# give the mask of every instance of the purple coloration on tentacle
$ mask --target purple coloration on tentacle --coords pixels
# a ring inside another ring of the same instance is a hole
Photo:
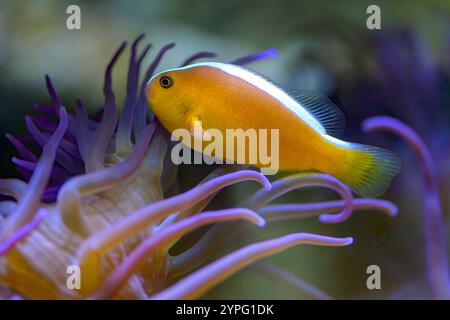
[[[73,178],[63,185],[58,196],[58,204],[63,220],[69,228],[86,228],[79,213],[80,197],[90,194],[107,190],[117,185],[117,183],[131,176],[139,167],[149,147],[155,128],[154,124],[150,124],[143,131],[133,151],[125,161],[115,166]]]
[[[46,203],[50,203],[55,202],[55,200],[61,187],[62,186],[57,186],[55,187],[48,187],[45,191],[42,197],[42,202]]]
[[[199,52],[186,59],[181,65],[181,67],[189,65],[201,59],[209,59],[214,58],[218,55],[216,54],[217,53],[204,51],[205,52]]]
[[[368,118],[363,124],[363,129],[367,132],[389,132],[402,138],[412,149],[418,158],[421,167],[424,180],[424,225],[426,242],[425,251],[428,275],[428,279],[432,296],[437,299],[450,299],[450,276],[445,238],[444,223],[439,195],[437,178],[431,154],[424,142],[414,130],[399,120],[391,117],[383,116]]]
[[[77,105],[75,123],[76,121],[77,130],[75,134],[80,154],[82,158],[85,164],[87,160],[87,155],[89,144],[89,140],[91,135],[88,126],[88,115],[80,99],[76,99]]]
[[[140,65],[141,67],[142,62],[151,48],[153,46],[150,43],[146,45],[139,56],[137,60],[137,69],[140,70]]]
[[[45,116],[41,115],[32,115],[31,118],[38,128],[47,133],[51,133],[52,134],[57,128],[57,123],[54,122]],[[64,139],[72,143],[73,143],[77,142],[73,135],[69,133],[69,129],[68,129],[65,134]],[[71,128],[71,123],[73,119],[72,120],[70,115],[68,115],[69,117],[69,126],[71,132],[76,132],[77,128]],[[75,154],[78,154],[78,150],[77,153]]]
[[[59,98],[53,85],[49,76],[47,74],[45,77],[47,89],[52,101],[52,107],[53,111],[52,113],[57,116],[59,108],[61,107],[61,103]]]
[[[166,289],[151,297],[154,299],[194,299],[199,297],[218,284],[244,268],[259,260],[285,250],[293,246],[301,244],[307,244],[325,246],[346,246],[352,244],[353,238],[336,238],[312,234],[302,233],[297,233],[249,245],[225,256],[215,261],[184,278]]]
[[[332,189],[338,193],[345,201],[346,205],[340,213],[334,215],[324,214],[319,216],[320,222],[331,223],[339,223],[345,221],[351,216],[353,209],[352,199],[353,199],[350,189],[338,180],[331,176],[326,174],[305,174],[286,178],[275,182],[274,182],[270,191],[260,190],[244,202],[246,207],[257,210],[263,207],[276,198],[288,192],[299,188],[312,187],[312,186],[325,187]]]
[[[68,118],[65,109],[62,107],[59,112],[60,116],[60,123],[58,128],[43,149],[43,151],[32,177],[28,185],[27,191],[18,204],[17,208],[11,216],[6,221],[2,230],[2,238],[4,239],[12,235],[19,228],[31,220],[40,205],[40,201],[49,180],[53,163],[55,158],[57,148],[68,126]]]
[[[51,107],[36,103],[33,106],[36,111],[43,114],[51,116],[55,116],[54,112],[53,114],[53,109]]]
[[[62,168],[54,165],[52,168],[52,174],[50,178],[52,180],[61,183],[61,184],[69,178],[69,174]],[[32,172],[36,169],[37,163],[24,160],[13,157],[12,162],[18,166],[23,168]]]
[[[153,75],[161,60],[167,51],[171,49],[175,46],[175,43],[171,43],[166,45],[160,50],[150,66],[148,68],[145,73],[143,82],[141,84],[137,105],[136,114],[133,128],[134,130],[135,136],[139,136],[142,130],[146,123],[147,108],[147,104],[145,98],[145,90],[147,83]]]
[[[61,166],[67,170],[72,174],[78,174],[84,171],[81,164],[74,159],[59,147],[56,147],[56,160]],[[26,116],[26,122],[27,128],[30,133],[34,139],[40,146],[44,147],[48,142],[49,138],[44,135],[34,124],[30,117]]]
[[[221,176],[206,182],[186,192],[160,201],[141,208],[132,214],[125,217],[121,220],[101,230],[87,239],[80,250],[79,259],[82,260],[91,254],[93,249],[99,253],[106,252],[116,247],[118,243],[122,243],[153,224],[158,222],[172,214],[190,208],[211,195],[224,188],[233,184],[244,181],[254,181],[259,183],[267,189],[271,187],[270,183],[265,176],[257,172],[248,170],[242,171]]]
[[[46,216],[46,210],[40,209],[32,219],[32,220],[27,223],[16,231],[15,231],[13,235],[9,237],[6,241],[0,243],[0,258],[6,254],[14,248],[15,248],[16,244],[27,237],[29,235],[39,226],[41,222]]]
[[[78,146],[71,142],[63,138],[61,141],[60,146],[61,150],[62,150],[65,152],[77,162],[81,162],[82,158],[80,154]],[[48,136],[48,134],[43,134],[46,136]]]
[[[278,52],[275,48],[271,48],[264,51],[240,58],[231,62],[232,64],[239,65],[246,65],[257,61],[266,59],[270,58],[274,58],[278,56]]]
[[[112,69],[125,48],[127,42],[124,42],[119,48],[113,56],[109,64],[108,65],[105,73],[103,90],[105,99],[104,106],[104,111],[102,119],[97,129],[94,134],[92,141],[89,146],[88,149],[86,165],[86,171],[91,172],[105,168],[104,167],[104,159],[108,144],[115,130],[117,122],[117,110],[114,93],[112,89]]]
[[[91,298],[100,299],[111,299],[126,282],[132,274],[138,271],[149,257],[157,251],[167,249],[181,237],[201,227],[211,224],[242,219],[249,221],[261,227],[265,224],[264,220],[254,212],[248,209],[235,208],[224,210],[205,212],[200,214],[183,220],[167,227],[156,233],[151,237],[141,243],[126,259],[121,265],[111,273],[101,287],[95,292]]]
[[[191,248],[179,255],[171,258],[171,264],[170,277],[172,278],[191,271],[201,264],[212,253],[217,250],[217,242],[222,243],[226,237],[229,241],[233,235],[242,234],[243,228],[238,228],[219,230],[216,226],[212,228]],[[268,222],[275,222],[321,216],[323,214],[329,214],[342,211],[346,206],[346,202],[342,200],[331,201],[315,203],[301,204],[285,204],[269,205],[257,210]],[[398,208],[391,202],[379,199],[362,198],[364,199],[353,199],[353,211],[362,210],[379,211],[385,213],[391,217],[395,217],[398,213]]]
[[[29,150],[25,147],[23,143],[11,134],[6,134],[6,137],[11,143],[23,158],[28,161],[33,161],[33,162],[37,161],[37,157]]]
[[[128,154],[132,148],[131,135],[132,126],[137,100],[137,94],[139,75],[139,67],[137,59],[137,47],[140,41],[144,38],[144,34],[141,34],[133,43],[131,47],[127,85],[125,102],[120,119],[117,134],[117,149],[119,157]]]
[[[57,124],[50,120],[46,117],[41,115],[34,115],[36,116],[31,116],[32,119],[41,130],[48,132],[53,132],[56,130],[57,126]]]
[[[303,218],[316,217],[326,213],[328,214],[341,211],[345,208],[346,204],[342,199],[337,201],[331,201],[315,203],[299,204],[288,204],[268,205],[257,211],[270,222],[279,221],[285,221],[291,219],[299,219]],[[377,199],[364,198],[362,199],[353,199],[353,211],[363,210],[378,211],[385,213],[391,217],[395,217],[398,213],[398,208],[392,203],[388,201]]]

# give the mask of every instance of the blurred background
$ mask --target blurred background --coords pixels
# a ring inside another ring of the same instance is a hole
[[[76,98],[80,96],[93,114],[103,102],[102,81],[104,69],[111,55],[123,40],[132,40],[143,31],[154,46],[153,54],[166,43],[176,42],[177,46],[165,56],[161,68],[178,66],[188,56],[199,51],[212,51],[218,53],[217,61],[227,61],[272,47],[279,49],[280,57],[252,64],[253,68],[289,89],[298,88],[324,92],[343,109],[347,117],[345,140],[382,146],[396,152],[402,158],[403,170],[383,197],[395,203],[401,209],[398,217],[392,219],[380,213],[359,211],[348,221],[339,225],[320,224],[317,219],[311,219],[274,224],[268,231],[249,234],[243,241],[248,242],[283,234],[302,231],[337,236],[354,236],[356,241],[352,247],[338,249],[301,246],[272,257],[268,261],[302,278],[335,298],[429,298],[425,274],[422,203],[422,182],[417,161],[402,141],[387,135],[363,135],[360,125],[365,118],[375,115],[389,115],[401,119],[421,135],[431,150],[438,175],[444,218],[448,226],[450,203],[450,2],[445,0],[423,1],[301,1],[203,1],[199,0],[105,1],[12,1],[0,0],[0,177],[18,176],[10,160],[15,151],[4,137],[5,133],[26,134],[24,116],[33,113],[33,104],[50,102],[45,89],[44,74],[50,75],[65,106],[72,110]],[[290,298],[289,294],[247,269],[210,292],[206,298]],[[281,199],[286,202],[308,202],[337,198],[332,192],[317,189],[293,192]],[[181,167],[176,188],[183,190],[197,183],[211,168]],[[122,58],[114,74],[114,85],[118,101],[123,101],[128,60]],[[222,193],[213,206],[223,206],[236,202],[253,189],[253,184]],[[373,264],[379,265],[382,272],[382,290],[368,290],[366,286],[366,267]],[[66,7],[75,3],[81,7],[81,30],[66,30]],[[381,8],[381,30],[368,30],[366,8],[375,3]]]

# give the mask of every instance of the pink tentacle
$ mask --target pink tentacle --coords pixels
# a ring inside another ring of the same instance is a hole
[[[363,129],[367,132],[388,132],[398,136],[404,140],[412,149],[418,158],[422,171],[424,182],[424,225],[426,242],[425,251],[428,275],[428,280],[432,295],[437,299],[450,299],[450,277],[446,243],[445,238],[444,223],[439,195],[437,178],[431,154],[424,142],[414,130],[402,122],[394,118],[385,116],[368,118],[363,124]]]
[[[200,297],[209,290],[244,268],[259,260],[285,250],[296,245],[303,244],[307,244],[325,246],[345,246],[349,245],[353,242],[353,238],[336,238],[312,234],[302,233],[297,233],[249,245],[213,262],[179,281],[168,288],[152,296],[151,299],[195,299]]]
[[[264,220],[251,210],[236,208],[234,209],[222,210],[209,212],[205,212],[196,216],[190,217],[167,227],[141,243],[113,273],[109,275],[101,287],[90,297],[97,299],[110,299],[120,290],[132,274],[138,271],[145,263],[148,258],[157,251],[166,251],[175,242],[180,238],[188,233],[207,225],[215,223],[237,220],[238,219],[243,219],[256,224],[262,227],[265,223]]]

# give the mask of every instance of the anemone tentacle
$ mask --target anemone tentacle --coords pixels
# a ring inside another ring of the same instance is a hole
[[[235,60],[231,62],[232,64],[241,65],[246,65],[257,61],[264,60],[270,58],[274,58],[278,56],[278,51],[273,48],[269,48],[271,49],[264,50],[264,51],[249,55]]]
[[[80,212],[80,199],[84,196],[104,191],[117,185],[117,184],[133,174],[139,167],[147,151],[155,129],[155,125],[151,124],[144,129],[133,151],[127,159],[118,165],[73,178],[64,184],[58,195],[58,201],[59,213],[62,219],[68,228],[85,235],[90,233],[89,228]]]
[[[411,148],[419,160],[422,172],[424,183],[424,192],[423,203],[424,209],[424,227],[426,242],[425,249],[425,253],[427,268],[428,280],[432,296],[437,299],[450,299],[450,275],[442,212],[441,203],[439,195],[437,178],[431,154],[424,142],[414,130],[399,120],[391,117],[383,116],[368,118],[363,124],[363,130],[368,133],[377,132],[388,132],[398,136],[404,140]]]
[[[353,199],[352,194],[349,188],[331,175],[311,173],[311,174],[298,175],[279,180],[273,183],[272,189],[268,191],[262,189],[243,202],[244,206],[257,210],[268,204],[269,202],[286,193],[295,189],[314,186],[325,187],[329,188],[337,192],[345,201],[346,205],[341,212],[335,215],[324,214],[319,217],[321,222],[330,223],[339,223],[348,219],[351,215],[353,210],[352,199]]]
[[[113,56],[106,69],[104,79],[104,85],[103,90],[105,99],[104,104],[104,110],[102,119],[97,129],[94,134],[92,141],[88,147],[86,167],[86,172],[92,172],[104,168],[104,161],[107,145],[114,133],[117,122],[118,113],[114,93],[112,89],[112,70],[118,59],[126,47],[126,42],[123,42],[122,44]]]
[[[56,161],[65,169],[72,174],[78,174],[82,172],[82,166],[75,160],[63,150],[59,146],[56,150]],[[26,117],[26,122],[28,130],[32,136],[35,140],[37,142],[43,147],[48,143],[49,139],[37,128],[33,122],[30,117]]]
[[[243,181],[254,181],[259,183],[269,189],[270,185],[269,181],[261,174],[254,171],[245,170],[239,172],[233,173],[216,178],[198,186],[182,194],[174,196],[144,207],[134,213],[127,216],[117,223],[111,225],[88,238],[82,245],[79,251],[78,258],[80,266],[86,266],[98,260],[100,255],[104,254],[115,247],[119,244],[134,236],[143,230],[160,221],[173,213],[187,209],[225,187]],[[98,270],[90,270],[89,277],[97,275]]]
[[[77,106],[75,119],[76,125],[78,129],[75,133],[75,135],[80,154],[83,161],[83,166],[87,161],[87,155],[91,133],[89,132],[88,121],[88,115],[85,109],[81,100],[77,98]],[[86,170],[86,168],[83,169]]]
[[[101,287],[93,294],[92,298],[101,299],[108,299],[112,298],[134,272],[137,272],[151,255],[160,250],[165,251],[169,248],[179,239],[183,236],[203,226],[215,223],[230,221],[239,219],[251,222],[261,227],[264,226],[264,220],[254,212],[248,209],[235,208],[231,209],[205,212],[195,216],[187,218],[165,228],[140,244],[126,259],[106,280]]]
[[[175,278],[179,276],[190,272],[203,264],[220,246],[233,240],[238,235],[243,233],[243,228],[238,226],[229,227],[223,226],[213,226],[189,249],[179,255],[170,257],[171,263],[171,269],[169,274],[169,278]],[[329,201],[317,203],[299,204],[291,204],[267,205],[259,209],[254,209],[269,223],[284,221],[291,219],[300,219],[312,217],[318,217],[324,214],[333,214],[343,210],[347,205],[343,199],[336,201]],[[398,208],[392,203],[386,200],[363,198],[361,199],[353,199],[353,210],[371,210],[383,212],[391,217],[395,217],[398,212]]]
[[[137,53],[137,47],[144,37],[144,34],[142,34],[136,38],[132,44],[131,48],[127,82],[126,96],[124,106],[121,114],[117,131],[117,156],[123,156],[129,153],[132,149],[131,132],[137,100],[137,88],[139,77],[139,69]],[[144,51],[142,58],[144,57],[146,52]]]
[[[183,67],[193,63],[201,59],[209,59],[214,58],[218,55],[216,53],[212,52],[202,51],[204,52],[199,52],[187,58],[181,65],[181,67]]]
[[[18,152],[20,156],[24,158],[25,160],[35,162],[37,161],[37,157],[27,148],[24,145],[21,141],[11,134],[7,133],[9,134],[6,134],[6,137],[15,148]]]
[[[26,192],[26,191],[28,187],[26,183],[21,180],[13,178],[9,178],[11,179],[0,179],[0,194],[4,195],[9,196],[15,199],[16,201],[21,199]]]
[[[53,135],[48,141],[44,148],[41,156],[34,173],[28,185],[27,190],[23,197],[19,201],[18,206],[14,213],[7,219],[2,229],[2,239],[5,239],[10,236],[19,228],[32,219],[40,204],[40,200],[51,174],[51,168],[55,158],[57,148],[68,126],[68,119],[67,114],[64,108],[60,108],[60,123],[57,129]]]
[[[268,205],[257,211],[270,222],[281,221],[285,221],[291,219],[300,219],[320,216],[323,214],[329,214],[341,211],[345,208],[346,204],[343,200],[331,201],[315,203],[297,204],[290,204]],[[384,212],[391,217],[395,217],[398,212],[398,208],[392,203],[388,201],[377,199],[361,198],[363,199],[353,199],[353,211],[367,210]]]
[[[144,75],[144,79],[139,90],[135,119],[133,128],[135,136],[139,136],[140,133],[145,125],[148,112],[147,109],[147,104],[145,100],[145,88],[148,82],[153,75],[160,63],[162,59],[166,52],[175,47],[175,43],[170,43],[162,47],[156,56],[153,61],[147,69]]]
[[[171,281],[210,258],[210,249],[217,247],[218,239],[237,234],[228,231],[237,224],[233,220],[246,220],[261,225],[265,222],[254,210],[271,221],[309,216],[319,216],[322,222],[342,222],[349,217],[353,209],[378,209],[392,215],[397,211],[393,204],[374,199],[353,199],[349,189],[331,176],[317,175],[276,181],[272,186],[264,176],[243,166],[222,166],[213,171],[194,188],[171,197],[165,197],[165,191],[176,176],[177,167],[165,161],[169,144],[169,134],[153,116],[151,123],[145,97],[145,86],[168,51],[174,47],[174,42],[163,46],[153,59],[140,81],[141,65],[150,48],[149,44],[138,50],[145,35],[140,35],[131,44],[124,106],[119,117],[112,85],[112,72],[127,43],[121,45],[109,62],[104,75],[104,105],[97,118],[90,118],[80,99],[76,99],[76,115],[66,114],[51,79],[46,75],[46,86],[51,99],[50,106],[34,105],[38,115],[26,119],[32,139],[24,139],[7,136],[21,157],[14,161],[28,183],[13,179],[1,180],[0,193],[8,195],[7,202],[0,202],[0,223],[2,238],[0,249],[0,285],[4,285],[27,298],[64,298],[79,299],[87,297],[96,298],[146,298],[159,291],[153,298],[197,298],[221,281],[255,261],[301,243],[331,246],[343,246],[351,243],[351,238],[336,238],[299,233],[250,245],[225,256],[170,286]],[[216,194],[226,187],[243,181],[255,181],[265,187],[242,203],[246,206],[242,209],[236,208],[207,212],[203,211]],[[276,205],[266,206],[271,200],[289,191],[308,186],[324,186],[337,191],[343,200],[308,204],[294,204],[289,207]],[[177,243],[183,241],[183,236],[206,225],[212,225],[209,231],[191,248],[175,258],[168,251]],[[65,286],[67,264],[78,263],[82,273],[80,291],[71,291]],[[276,56],[276,50],[271,49],[234,60],[234,64],[242,65]],[[216,57],[214,53],[202,51],[187,58],[182,64],[190,64],[199,59]],[[31,142],[43,149],[40,159],[26,147]]]
[[[323,246],[345,246],[349,245],[353,242],[353,238],[337,238],[305,233],[297,233],[249,245],[225,256],[215,261],[193,273],[164,290],[152,296],[151,299],[194,299],[201,296],[216,285],[254,262],[287,249],[293,246],[303,244],[307,244]]]

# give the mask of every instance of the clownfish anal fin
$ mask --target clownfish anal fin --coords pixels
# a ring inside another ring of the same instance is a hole
[[[346,122],[345,117],[341,109],[337,106],[325,95],[316,92],[304,90],[292,90],[287,93],[298,102],[325,128],[326,134],[334,136],[340,136],[344,131]]]

